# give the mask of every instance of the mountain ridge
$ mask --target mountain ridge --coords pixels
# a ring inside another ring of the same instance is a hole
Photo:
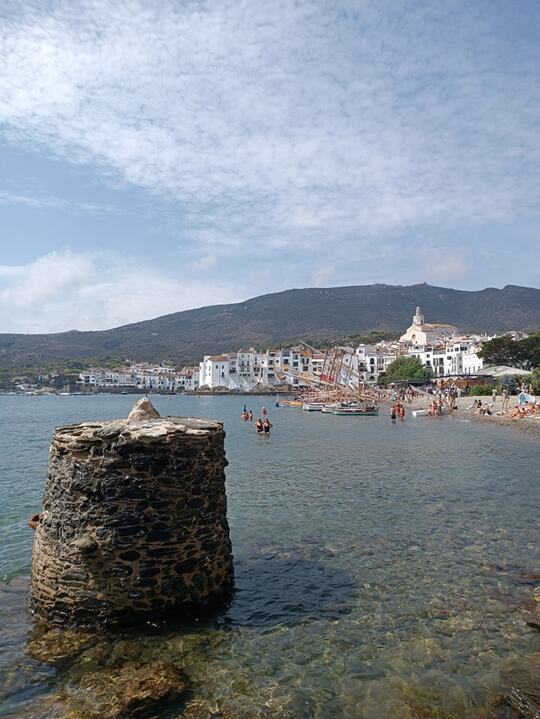
[[[0,333],[0,365],[11,366],[18,364],[41,366],[69,359],[89,359],[107,357],[129,357],[135,360],[157,361],[167,359],[180,363],[195,360],[202,355],[231,350],[247,344],[262,345],[308,338],[321,339],[379,331],[405,330],[410,324],[416,305],[421,306],[427,321],[454,324],[464,331],[494,332],[515,329],[527,331],[540,328],[540,289],[509,285],[502,288],[487,288],[471,291],[433,286],[426,283],[411,285],[376,284],[321,288],[295,288],[257,296],[240,302],[199,307],[109,329],[36,334]]]

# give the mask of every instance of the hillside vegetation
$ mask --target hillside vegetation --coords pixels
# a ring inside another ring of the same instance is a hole
[[[463,291],[426,285],[398,286],[377,284],[364,286],[298,289],[264,295],[239,303],[206,307],[172,314],[104,331],[73,331],[55,334],[30,335],[20,334],[0,334],[0,366],[42,366],[73,359],[116,359],[128,357],[135,360],[185,362],[198,360],[203,354],[225,351],[248,345],[262,346],[301,339],[329,339],[375,332],[403,331],[409,325],[416,306],[421,305],[427,322],[453,323],[465,331],[503,331],[513,329],[531,330],[540,327],[540,290],[516,286],[476,291]]]

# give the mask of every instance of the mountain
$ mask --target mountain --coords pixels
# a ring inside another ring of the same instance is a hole
[[[403,330],[410,325],[416,306],[421,305],[427,322],[440,322],[453,324],[465,331],[501,331],[513,329],[531,330],[540,328],[540,289],[508,285],[501,289],[489,288],[478,291],[464,291],[421,284],[409,286],[376,285],[297,289],[259,296],[240,303],[212,306],[180,312],[104,331],[75,331],[53,334],[30,335],[24,334],[0,334],[0,366],[28,365],[41,366],[70,359],[128,357],[138,360],[156,361],[170,359],[180,363],[196,360],[206,354],[236,349],[249,344],[262,345],[305,338],[329,338],[365,333],[378,330]]]

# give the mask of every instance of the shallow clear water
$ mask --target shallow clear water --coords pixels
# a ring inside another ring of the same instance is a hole
[[[480,717],[480,708],[506,686],[508,672],[540,648],[539,636],[520,619],[518,604],[528,601],[537,582],[529,577],[540,570],[538,493],[540,444],[509,430],[452,420],[410,419],[393,427],[387,417],[338,417],[274,407],[272,398],[248,398],[255,412],[265,402],[275,427],[270,438],[260,437],[239,418],[243,397],[155,397],[161,414],[192,415],[225,420],[229,514],[235,558],[237,591],[229,610],[212,619],[148,636],[126,635],[123,652],[181,659],[191,680],[195,697],[207,698],[238,719],[255,716],[380,719],[384,717]],[[20,578],[30,571],[32,533],[25,520],[40,508],[50,439],[54,426],[65,423],[125,416],[134,402],[133,396],[5,397],[0,397],[0,575],[6,585],[0,595],[0,674],[0,715],[31,716],[36,700],[109,661],[112,640],[101,636],[74,661],[55,668],[32,657],[27,644],[33,637],[24,608],[26,585]],[[177,710],[159,716],[181,716]]]

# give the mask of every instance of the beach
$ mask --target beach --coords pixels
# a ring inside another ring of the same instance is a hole
[[[474,412],[472,406],[475,399],[481,399],[483,403],[491,404],[493,398],[487,397],[461,396],[455,400],[456,409],[451,416],[455,419],[471,421],[515,430],[537,440],[540,440],[540,415],[533,417],[511,418],[502,413],[502,397],[498,396],[493,406],[490,407],[492,415],[479,415]],[[435,397],[434,395],[414,397],[412,403],[405,403],[406,413],[413,419],[410,413],[414,410],[427,409],[430,401]],[[391,400],[384,400],[381,405],[384,411],[390,412]],[[516,407],[516,397],[509,397],[508,408]],[[427,418],[418,418],[418,421],[429,419]],[[538,403],[540,403],[540,397],[536,397]],[[435,420],[448,418],[444,416]]]

